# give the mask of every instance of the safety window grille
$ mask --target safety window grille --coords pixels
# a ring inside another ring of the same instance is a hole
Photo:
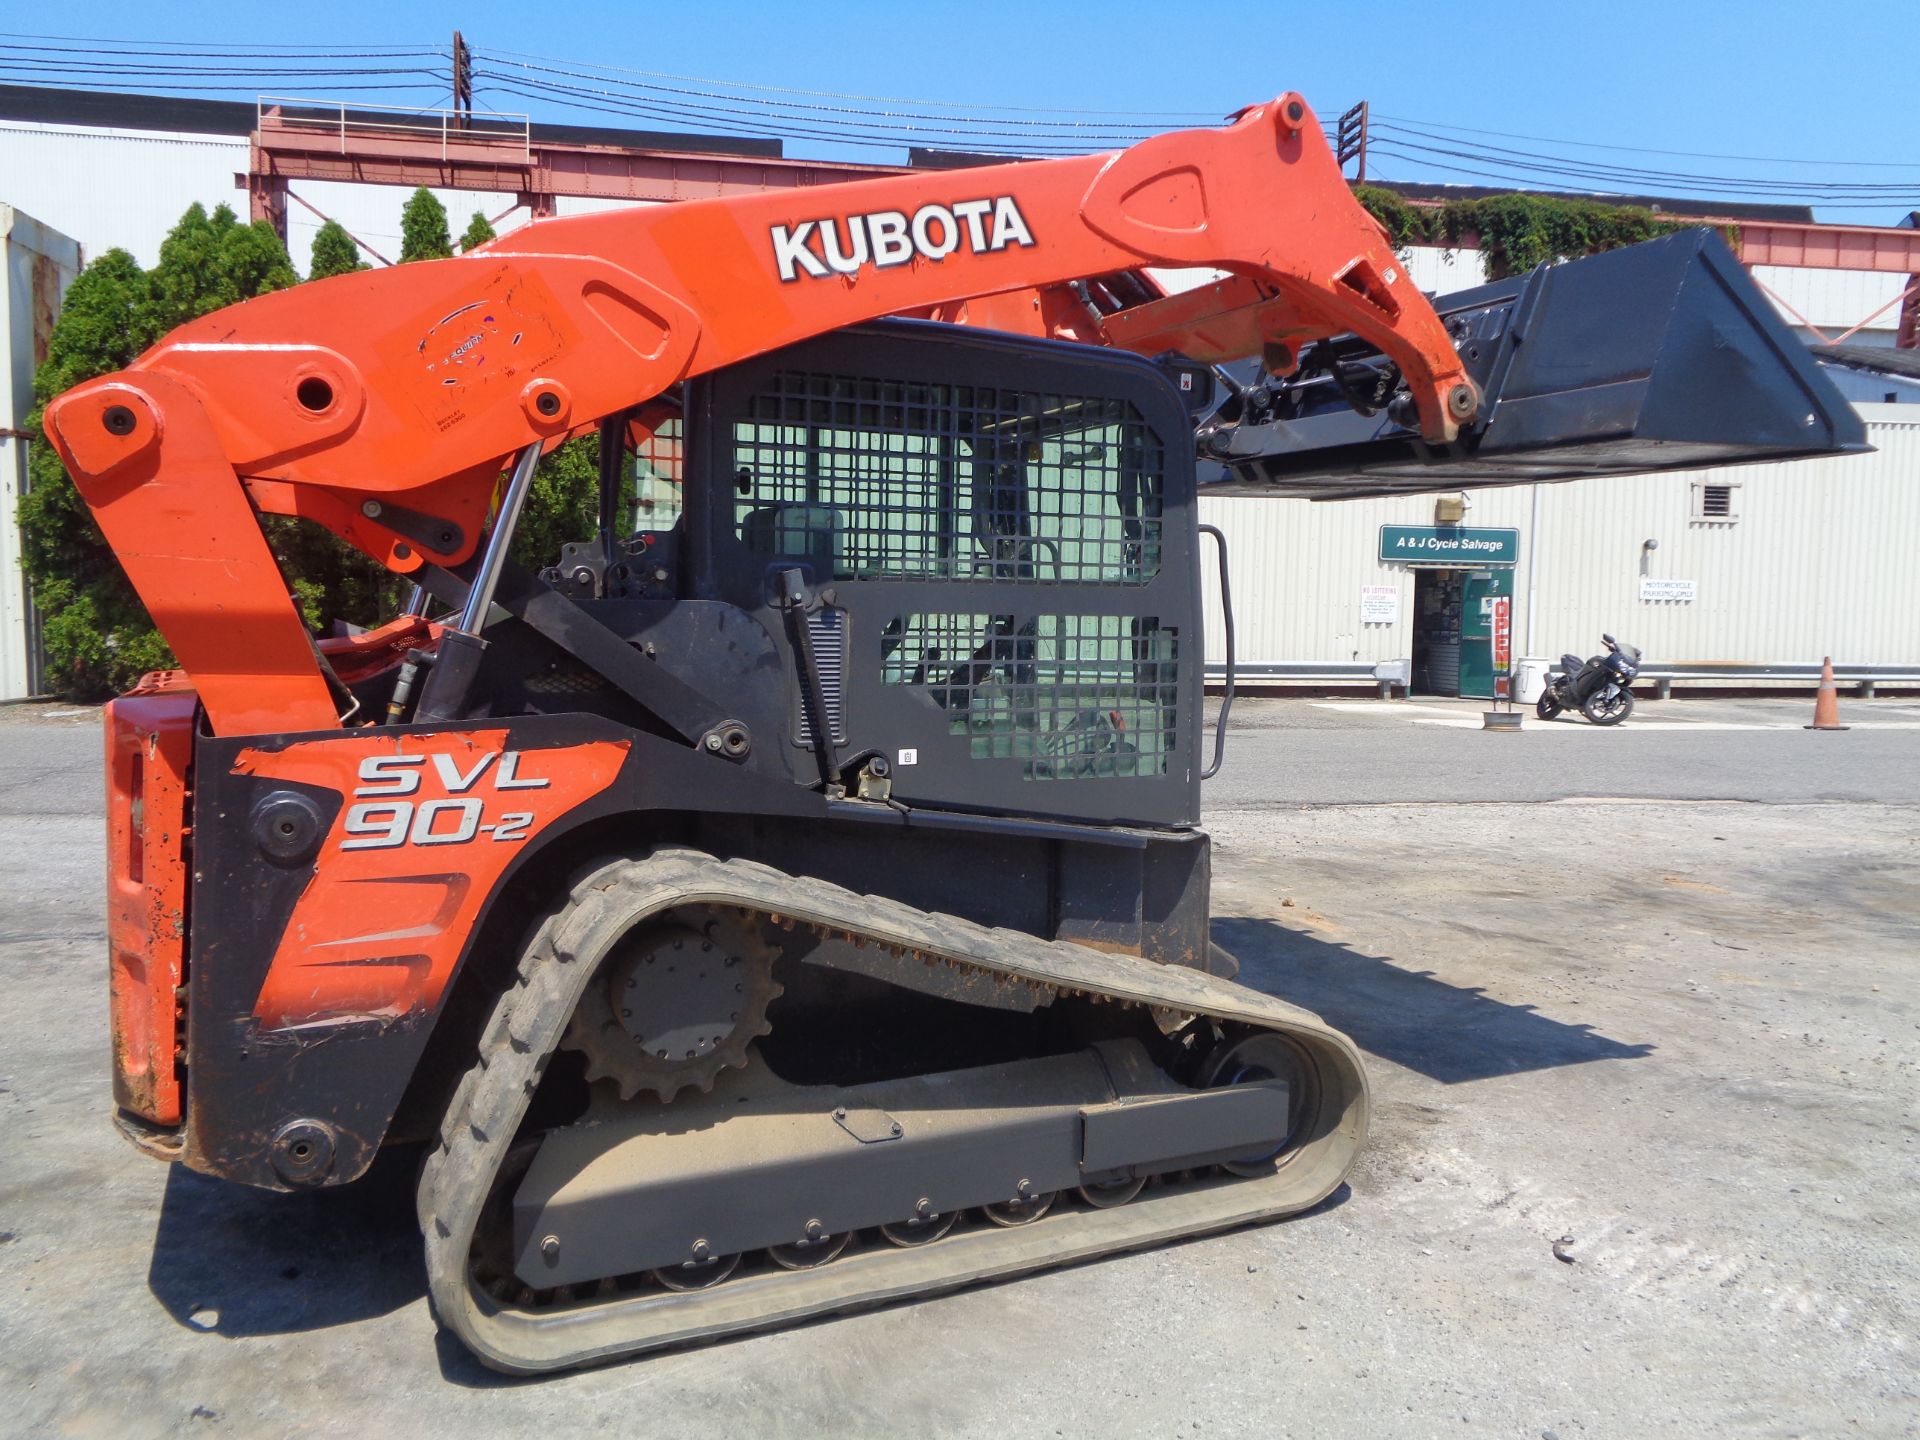
[[[757,554],[808,561],[818,574],[841,580],[869,579],[1060,583],[1145,584],[1159,572],[1166,448],[1127,400],[918,381],[782,372],[752,399],[731,432],[734,517],[740,541]]]
[[[683,422],[679,416],[670,416],[653,426],[642,435],[629,459],[632,469],[631,502],[631,528],[636,531],[661,531],[671,529],[681,515],[681,486],[684,457]]]
[[[1693,498],[1692,519],[1699,522],[1734,523],[1740,518],[1741,485],[1737,483],[1695,483],[1692,488]]]
[[[1088,615],[1045,615],[1023,619],[1012,615],[933,613],[898,616],[882,632],[882,676],[885,683],[917,687],[948,713],[951,734],[968,737],[972,759],[1016,761],[1028,780],[1142,777],[1167,774],[1177,747],[1178,683],[1177,633],[1153,618]]]

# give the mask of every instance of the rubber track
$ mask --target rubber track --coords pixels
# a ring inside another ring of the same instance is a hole
[[[477,1064],[462,1078],[421,1178],[418,1195],[431,1297],[439,1320],[493,1369],[522,1374],[562,1369],[903,1299],[1293,1213],[1315,1205],[1340,1185],[1365,1140],[1368,1106],[1365,1072],[1353,1042],[1308,1012],[1201,972],[935,915],[745,861],[723,861],[695,850],[668,849],[599,864],[575,877],[567,897],[536,930],[483,1035]],[[775,918],[871,938],[906,966],[953,961],[988,984],[1021,981],[1043,989],[1206,1015],[1286,1034],[1306,1052],[1315,1070],[1318,1110],[1303,1119],[1304,1141],[1271,1176],[1151,1190],[1126,1207],[1059,1214],[1020,1228],[970,1230],[915,1249],[862,1250],[815,1270],[749,1276],[700,1291],[635,1293],[543,1311],[504,1306],[469,1283],[469,1248],[493,1180],[587,982],[619,938],[646,916],[693,903],[743,907]]]

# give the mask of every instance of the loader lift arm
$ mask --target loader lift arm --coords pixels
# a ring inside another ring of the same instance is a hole
[[[75,388],[48,407],[48,433],[201,698],[214,734],[339,728],[336,700],[258,526],[255,511],[311,518],[402,575],[472,557],[504,464],[532,442],[557,443],[697,375],[865,320],[982,302],[975,322],[1024,304],[1050,332],[1075,332],[1071,282],[1148,266],[1216,266],[1232,272],[1210,362],[1261,351],[1282,372],[1304,343],[1350,333],[1397,365],[1426,440],[1445,444],[1474,413],[1478,396],[1433,308],[1408,282],[1383,232],[1351,196],[1310,108],[1294,93],[1241,112],[1224,130],[1164,133],[1123,152],[862,181],[809,192],[694,202],[532,224],[469,256],[339,277],[261,298],[183,326],[124,371]]]

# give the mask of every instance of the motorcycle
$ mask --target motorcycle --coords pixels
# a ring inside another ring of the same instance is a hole
[[[1564,710],[1578,709],[1592,724],[1606,726],[1617,724],[1631,715],[1635,701],[1629,685],[1639,672],[1642,650],[1618,641],[1611,634],[1602,634],[1607,653],[1582,661],[1576,654],[1562,655],[1559,675],[1550,679],[1535,708],[1540,720],[1552,720]]]

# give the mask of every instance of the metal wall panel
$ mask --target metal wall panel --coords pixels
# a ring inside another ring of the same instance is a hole
[[[1920,568],[1910,552],[1920,529],[1920,423],[1905,406],[1863,406],[1874,455],[1472,492],[1466,525],[1518,528],[1522,542],[1515,577],[1515,653],[1595,650],[1602,630],[1643,647],[1651,664],[1696,661],[1815,662],[1828,653],[1844,663],[1920,665]],[[1375,560],[1380,524],[1433,524],[1434,496],[1323,503],[1286,499],[1202,499],[1200,515],[1229,536],[1239,656],[1248,663],[1382,662],[1411,657],[1412,571]],[[1702,480],[1736,485],[1740,518],[1729,524],[1693,520],[1693,486]],[[1396,625],[1360,625],[1360,588],[1394,584],[1401,593]],[[1648,577],[1696,581],[1698,598],[1690,602],[1640,600],[1642,553]],[[1206,577],[1208,658],[1224,653],[1217,585]],[[1537,544],[1536,599],[1529,610],[1528,580]]]
[[[36,689],[34,619],[22,566],[16,506],[27,488],[28,440],[23,432],[33,405],[33,375],[45,352],[62,297],[80,267],[78,243],[18,209],[0,203],[0,699],[24,698]]]

